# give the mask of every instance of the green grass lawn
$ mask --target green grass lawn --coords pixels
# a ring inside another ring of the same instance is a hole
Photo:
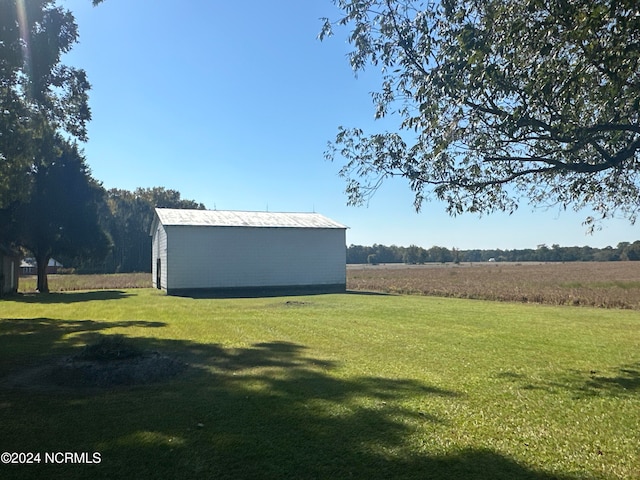
[[[0,451],[42,453],[40,465],[0,465],[0,478],[273,479],[288,478],[311,479],[579,479],[640,478],[640,315],[633,311],[513,304],[425,297],[352,294],[236,299],[201,299],[170,297],[151,289],[63,293],[46,296],[24,295],[0,301]],[[10,380],[17,372],[76,353],[105,335],[123,335],[140,348],[170,354],[189,363],[187,371],[162,383],[112,388],[108,390],[15,386]],[[44,464],[44,452],[100,452],[100,464]]]

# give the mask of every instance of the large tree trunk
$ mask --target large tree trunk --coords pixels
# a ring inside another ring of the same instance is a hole
[[[47,268],[49,260],[49,256],[36,256],[37,272],[37,291],[40,293],[49,293],[48,281],[47,272]]]

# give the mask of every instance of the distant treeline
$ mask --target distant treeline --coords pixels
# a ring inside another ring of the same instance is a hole
[[[609,261],[640,260],[640,241],[619,243],[616,247],[595,248],[587,246],[562,247],[555,244],[550,247],[546,245],[539,245],[536,249],[492,250],[460,250],[455,248],[449,249],[445,247],[435,246],[428,249],[413,245],[406,247],[380,245],[376,244],[372,246],[350,245],[347,250],[347,263],[354,264],[403,263],[410,264],[460,262],[485,262],[489,261],[508,262],[525,262],[529,261],[550,262],[595,261]]]

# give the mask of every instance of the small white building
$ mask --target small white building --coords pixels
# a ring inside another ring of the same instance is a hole
[[[346,227],[320,214],[169,209],[156,208],[151,230],[152,242],[152,277],[154,286],[172,295],[200,290],[213,291],[242,291],[247,290],[259,292],[267,290],[342,291],[346,289]]]
[[[20,261],[20,257],[18,253],[0,244],[0,298],[5,294],[17,292],[18,286],[18,278]]]
[[[22,260],[20,264],[20,274],[24,276],[31,275],[37,275],[37,263],[35,259],[36,258],[28,257]],[[64,268],[64,265],[52,258],[48,262],[46,272],[48,274],[57,274],[60,269]]]

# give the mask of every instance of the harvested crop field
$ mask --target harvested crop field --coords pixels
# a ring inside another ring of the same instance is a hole
[[[476,263],[411,265],[397,264],[375,265],[347,265],[347,286],[348,290],[369,291],[397,294],[407,294],[559,305],[591,306],[609,308],[640,309],[640,262],[619,262],[521,263]],[[83,290],[142,288],[151,288],[151,274],[147,273],[129,274],[85,275],[49,275],[49,285],[52,292]],[[35,277],[22,277],[20,281],[20,291],[24,293],[34,292],[36,283]]]
[[[55,292],[87,290],[105,290],[139,288],[150,288],[152,285],[151,273],[127,273],[123,274],[52,274],[48,275],[48,280],[50,291]],[[37,287],[37,276],[26,276],[20,278],[19,285],[19,291],[23,293],[30,293],[35,291]]]
[[[351,290],[370,291],[399,294],[413,294],[448,297],[559,305],[590,306],[609,308],[640,309],[640,262],[573,262],[569,263],[492,263],[405,265],[396,264],[378,265],[348,265],[347,270],[347,288]]]

